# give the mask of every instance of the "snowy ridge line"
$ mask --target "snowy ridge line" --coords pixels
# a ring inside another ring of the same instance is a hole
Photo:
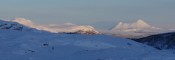
[[[58,33],[62,32],[67,33],[73,33],[88,34],[100,34],[94,27],[87,25],[88,26],[84,25],[78,25],[70,23],[66,23],[61,25],[53,24],[49,25],[45,25],[35,24],[29,20],[22,18],[17,18],[11,21],[17,22],[26,26],[27,26],[38,29],[38,30],[42,30],[54,33]]]

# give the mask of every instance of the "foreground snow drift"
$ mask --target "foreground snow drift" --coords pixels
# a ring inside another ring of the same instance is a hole
[[[153,48],[139,43],[135,42],[134,41],[121,38],[111,37],[113,36],[101,35],[93,35],[73,34],[56,34],[45,32],[30,32],[24,31],[4,30],[0,30],[0,60],[149,60],[157,60],[155,59],[159,60],[160,57],[165,59],[167,58],[163,56],[168,53],[161,53]],[[172,58],[170,60],[172,59],[173,53],[172,55],[168,54],[168,58]],[[158,52],[158,56],[157,54]]]

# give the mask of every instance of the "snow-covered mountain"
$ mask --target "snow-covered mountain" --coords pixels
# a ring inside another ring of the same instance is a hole
[[[25,26],[16,22],[3,20],[0,20],[0,30],[10,30],[23,31],[38,31],[36,29]]]
[[[147,29],[153,29],[155,28],[151,26],[142,20],[138,20],[138,21],[131,24],[120,22],[116,27],[111,30],[113,31],[117,30],[126,31],[133,31]]]
[[[168,30],[163,30],[165,29],[155,27],[150,25],[142,20],[138,20],[137,22],[131,23],[126,23],[120,22],[117,26],[116,24],[116,28],[115,26],[111,31],[112,34],[113,32],[113,35],[127,38],[138,38],[145,37],[150,35],[162,33],[170,31]]]
[[[105,32],[99,29],[98,32],[94,27],[87,25],[78,25],[70,23],[60,24],[52,24],[48,25],[36,24],[29,20],[22,18],[15,18],[17,19],[13,19],[12,22],[16,22],[26,26],[40,30],[42,30],[54,33],[62,33],[77,34],[75,33],[84,34],[99,34],[101,33],[113,35],[126,38],[138,38],[145,37],[151,35],[167,32],[173,31],[171,30],[166,30],[152,26],[142,20],[138,20],[137,22],[131,23],[125,23],[121,22],[115,27],[110,31],[105,31]]]
[[[150,25],[142,20],[138,20],[137,22],[131,23],[132,24],[120,22],[117,26],[112,29],[112,31],[120,31],[133,32],[144,31],[151,30],[149,31],[153,30],[156,30],[161,28],[157,28],[155,27]]]
[[[33,32],[23,31],[25,32],[10,30],[0,30],[0,56],[1,56],[0,60],[158,60],[163,59],[170,60],[175,59],[174,56],[174,54],[166,52],[167,53],[164,53],[149,46],[144,45],[140,43],[134,42],[134,41],[122,38],[112,37],[114,36],[102,35],[96,35],[76,34],[70,34],[56,33],[58,34],[52,33],[43,33]],[[172,59],[167,59],[170,57]]]
[[[33,23],[29,20],[22,18],[17,18],[11,21],[17,22],[26,26],[27,26],[38,29],[38,30],[42,30],[47,31],[54,33],[58,33],[62,32],[67,33],[73,33],[88,34],[99,34],[98,30],[97,32],[96,29],[91,26],[87,25],[78,25],[70,23],[60,24],[62,25],[55,24],[47,25],[35,24]]]
[[[45,32],[49,30],[44,31],[39,30],[40,28],[38,27],[44,27],[48,29],[53,29],[62,28],[66,29],[81,30],[82,27],[83,32],[87,30],[85,29],[86,27],[89,32],[89,28],[93,29],[95,29],[93,27],[89,26],[89,27],[79,26],[71,23],[67,23],[62,25],[52,25],[48,27],[48,25],[36,25],[31,22],[31,21],[21,18],[19,18],[12,21],[8,21],[0,20],[0,60],[161,60],[159,59],[166,60],[175,60],[174,56],[175,56],[172,52],[162,51],[156,50],[156,49],[146,45],[127,39],[106,35],[97,34],[93,35],[86,34],[87,32],[83,34],[73,34],[57,33]],[[77,29],[74,28],[78,27],[77,28]],[[64,27],[66,26],[67,28]]]
[[[57,25],[39,25],[34,27],[40,30],[43,30],[52,32],[57,33],[61,32],[68,33],[74,33],[87,34],[99,34],[99,32],[95,30],[96,29],[91,26],[84,26],[74,25],[76,24],[72,25],[69,24],[65,23],[67,24]]]
[[[22,18],[16,18],[11,21],[16,22],[30,27],[33,25],[33,22],[29,20]]]

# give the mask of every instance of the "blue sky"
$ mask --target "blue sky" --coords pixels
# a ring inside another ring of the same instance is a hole
[[[85,25],[91,25],[97,28],[110,28],[112,27],[120,21],[127,22],[131,22],[135,21],[139,19],[142,19],[147,22],[153,25],[160,27],[171,27],[175,28],[175,0],[0,0],[0,18],[3,19],[11,19],[17,17],[22,17],[31,20],[36,23],[43,24],[49,24],[53,23],[54,24],[58,24],[67,22],[71,22],[76,24]]]

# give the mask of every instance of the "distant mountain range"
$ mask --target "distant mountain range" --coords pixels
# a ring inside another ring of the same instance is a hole
[[[162,33],[169,32],[173,31],[172,30],[160,28],[155,27],[151,25],[150,25],[142,20],[138,20],[137,22],[129,23],[127,23],[119,22],[119,24],[111,30],[111,34],[114,34],[112,35],[126,38],[140,38],[152,35]]]
[[[91,26],[87,25],[82,26],[84,25],[79,26],[81,25],[78,25],[70,23],[60,24],[62,25],[55,24],[47,25],[35,24],[31,21],[23,18],[17,18],[13,20],[11,21],[13,21],[24,25],[30,27],[35,28],[39,30],[42,30],[54,33],[69,33],[73,34],[73,33],[88,34],[99,34],[99,32],[95,30],[96,29]]]
[[[111,30],[113,31],[117,30],[124,31],[135,31],[149,29],[158,29],[160,28],[156,28],[148,24],[142,20],[138,20],[138,21],[130,24],[128,23],[119,22],[119,23],[116,27]]]
[[[150,25],[142,20],[139,20],[135,22],[131,23],[127,23],[119,22],[119,24],[114,27],[114,28],[110,30],[104,30],[106,31],[99,30],[101,29],[95,30],[97,29],[89,25],[77,25],[72,23],[56,24],[44,25],[40,24],[36,24],[31,21],[24,18],[16,18],[10,21],[5,21],[8,22],[14,22],[10,24],[16,23],[17,24],[18,22],[18,25],[27,27],[34,28],[39,30],[46,31],[54,33],[61,33],[76,34],[76,33],[83,34],[105,34],[112,35],[120,37],[129,38],[140,38],[156,34],[168,32],[175,31],[175,30],[172,30],[160,28],[155,27],[151,25]],[[5,20],[0,20],[3,21]],[[6,26],[8,26],[7,24]]]

